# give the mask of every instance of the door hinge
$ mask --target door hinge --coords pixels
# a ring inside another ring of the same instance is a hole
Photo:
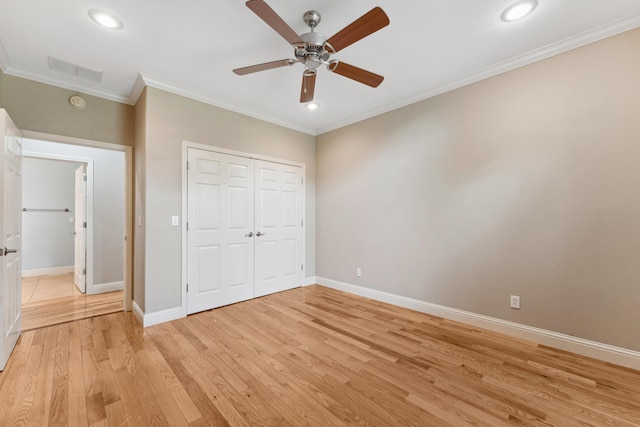
[[[305,221],[301,220],[301,227],[304,227],[304,222]]]
[[[83,268],[82,273],[84,275],[86,275],[86,269]]]
[[[87,222],[85,222],[87,221],[83,222],[83,228],[87,228]]]
[[[82,179],[85,183],[87,180],[87,175],[85,174],[84,173]]]
[[[186,170],[189,170],[189,163],[187,160],[186,165]]]
[[[301,266],[301,271],[304,271],[304,267],[302,263]]]
[[[186,287],[186,292],[189,292],[189,285],[187,282]]]
[[[190,223],[186,222],[186,231],[190,230],[189,229],[189,224]]]

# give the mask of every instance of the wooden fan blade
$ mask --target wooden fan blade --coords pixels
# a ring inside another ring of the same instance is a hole
[[[234,68],[233,72],[238,75],[244,75],[257,72],[271,69],[280,67],[289,66],[295,63],[297,61],[290,59],[286,59],[282,60],[274,61],[235,69]]]
[[[329,70],[343,76],[375,88],[379,86],[384,79],[384,77],[340,61],[332,61],[328,66]]]
[[[298,34],[287,24],[284,21],[271,7],[262,0],[250,0],[246,2],[246,6],[292,45],[297,44],[304,44],[304,43]]]
[[[389,18],[380,7],[376,7],[356,20],[327,40],[324,47],[332,53],[335,53],[371,34],[383,28],[389,24]]]
[[[303,73],[302,87],[301,88],[300,102],[304,103],[312,101],[314,97],[315,84],[316,80],[316,72],[308,72]]]

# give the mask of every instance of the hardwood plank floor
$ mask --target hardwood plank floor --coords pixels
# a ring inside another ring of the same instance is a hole
[[[22,278],[22,330],[27,331],[33,329],[115,312],[123,310],[123,291],[118,291],[93,295],[82,294],[73,283],[73,273],[58,275]]]
[[[640,372],[457,323],[318,286],[311,286],[268,296],[143,329],[131,314],[122,312],[24,332],[4,372],[0,373],[0,425],[12,425],[237,426],[338,426],[342,425],[387,426],[496,426],[516,424],[534,426],[640,426]]]

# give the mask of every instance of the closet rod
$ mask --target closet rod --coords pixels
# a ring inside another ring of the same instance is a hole
[[[69,212],[71,211],[67,208],[59,209],[33,209],[23,208],[22,211],[25,212]]]

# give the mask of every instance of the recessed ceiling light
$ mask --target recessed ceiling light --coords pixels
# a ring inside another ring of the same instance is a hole
[[[310,110],[316,110],[319,106],[320,105],[314,102],[310,102],[306,104],[305,107]]]
[[[522,0],[510,6],[503,12],[502,16],[502,20],[509,22],[517,20],[522,18],[526,16],[532,12],[537,6],[537,0]]]
[[[97,9],[91,9],[88,13],[92,20],[100,25],[110,29],[121,29],[124,25],[122,21],[116,16],[107,12]]]

